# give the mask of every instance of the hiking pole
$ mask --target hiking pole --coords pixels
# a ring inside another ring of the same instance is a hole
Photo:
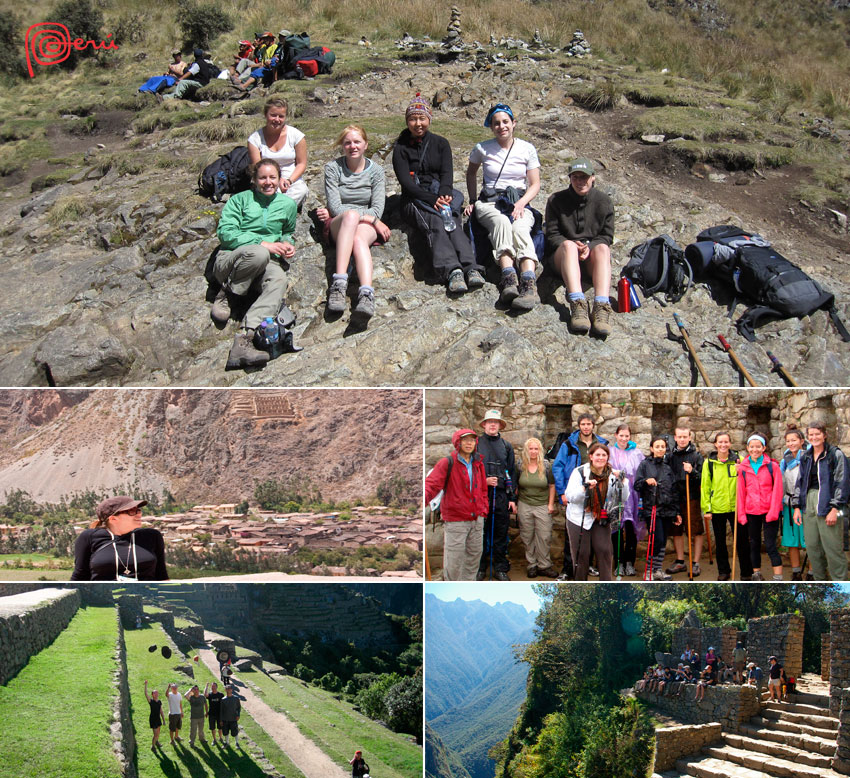
[[[703,513],[702,515],[703,527],[707,542],[709,559],[709,565],[713,565],[712,550],[711,540],[711,536],[710,532],[711,528]]]
[[[683,321],[681,317],[678,313],[674,312],[673,317],[679,329],[687,349],[697,368],[706,386],[713,386],[708,377],[704,367],[696,352]]]
[[[766,350],[767,355],[774,366],[770,371],[776,373],[785,381],[786,385],[795,387],[799,385],[796,382],[773,353],[769,350]]]
[[[741,373],[751,386],[756,387],[757,385],[749,372],[745,367],[723,335],[719,334],[717,336],[724,350],[729,356],[737,370]]]
[[[425,566],[426,580],[432,580],[432,576],[431,571],[430,564],[427,552],[427,545],[423,538],[423,554],[425,562]]]
[[[690,480],[687,473],[685,473],[686,497],[686,514],[688,537],[688,556],[689,568],[688,577],[690,581],[693,581],[693,552],[691,530],[691,514],[690,493],[689,484]]]
[[[491,525],[490,530],[490,540],[489,547],[490,555],[489,576],[489,580],[493,581],[493,551],[494,535],[495,513],[495,506],[496,486],[492,487],[491,499],[490,522]]]
[[[646,564],[643,581],[652,580],[652,567],[654,560],[653,550],[655,539],[656,511],[657,506],[653,504],[651,512],[650,530],[649,530],[647,550]]]

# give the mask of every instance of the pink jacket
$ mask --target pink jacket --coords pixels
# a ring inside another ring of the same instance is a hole
[[[766,514],[766,522],[773,522],[779,518],[783,500],[783,479],[779,463],[765,454],[757,475],[754,471],[749,457],[744,458],[737,466],[738,477],[737,482],[737,504],[739,508],[739,523],[746,524],[746,515],[759,515]]]

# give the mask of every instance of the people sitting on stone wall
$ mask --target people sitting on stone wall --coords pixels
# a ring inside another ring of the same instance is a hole
[[[401,203],[401,215],[407,225],[422,235],[432,267],[441,282],[446,284],[448,293],[454,296],[484,286],[483,268],[477,263],[471,243],[459,225],[463,203],[463,195],[453,187],[453,164],[450,144],[446,139],[429,131],[433,114],[429,102],[418,93],[408,105],[405,115],[407,126],[398,137],[393,152],[393,168],[402,190]]]
[[[490,107],[483,125],[493,130],[494,138],[477,144],[470,154],[466,175],[469,203],[464,210],[465,216],[474,215],[475,219],[488,234],[494,260],[501,270],[499,285],[500,301],[518,311],[530,311],[539,300],[536,288],[537,255],[531,234],[536,216],[530,206],[540,189],[540,165],[536,149],[531,143],[513,136],[517,122],[510,107],[502,102]],[[477,172],[483,165],[483,188],[477,189]]]
[[[585,334],[592,329],[595,334],[603,338],[610,334],[610,321],[612,310],[609,299],[611,280],[611,246],[614,235],[614,207],[609,196],[594,186],[596,178],[594,164],[587,158],[578,158],[569,167],[570,187],[550,196],[546,204],[544,230],[553,268],[565,284],[570,313],[570,327],[575,334]],[[582,288],[583,271],[590,276],[595,294],[592,310]]]
[[[747,665],[747,679],[746,681],[747,685],[756,687],[757,691],[760,697],[763,681],[763,670],[754,662],[749,662]]]

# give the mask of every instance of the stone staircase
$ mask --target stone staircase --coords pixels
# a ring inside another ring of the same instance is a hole
[[[701,752],[677,760],[675,770],[657,774],[652,778],[683,778],[688,775],[697,778],[842,778],[830,768],[836,750],[838,719],[830,715],[826,695],[798,693],[791,696],[792,701],[780,703],[765,702],[760,716],[754,717],[736,733],[721,733],[722,740],[703,748]]]

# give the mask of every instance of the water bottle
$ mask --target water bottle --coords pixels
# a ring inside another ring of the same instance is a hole
[[[272,347],[280,341],[280,331],[278,323],[274,317],[266,317],[263,321],[261,325],[264,331],[266,341],[267,341],[270,347]]]
[[[451,232],[456,229],[457,225],[452,214],[450,206],[444,204],[440,209],[440,211],[446,232]]]

